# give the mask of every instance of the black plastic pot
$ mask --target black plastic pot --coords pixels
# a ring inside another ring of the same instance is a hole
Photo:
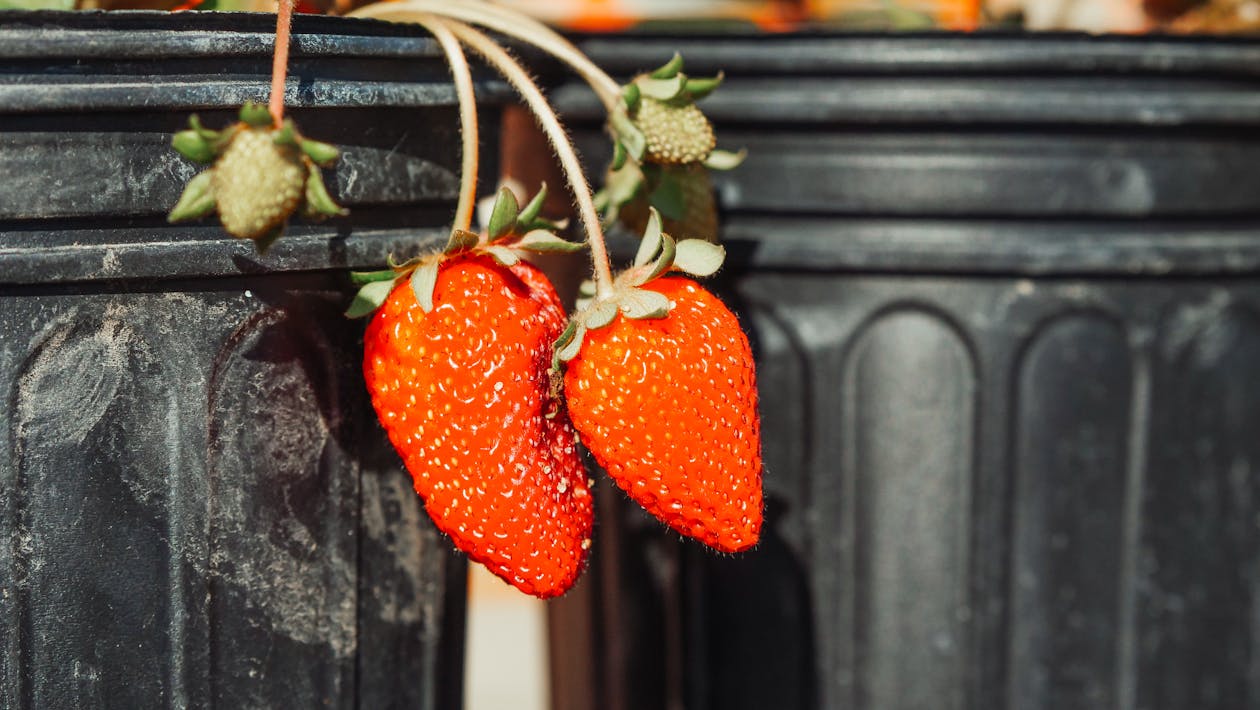
[[[322,224],[295,224],[266,257],[224,234],[216,223],[170,226],[163,217],[197,168],[169,149],[170,135],[196,110],[210,127],[226,124],[244,99],[266,100],[274,15],[0,13],[0,403],[0,706],[7,708],[184,707],[460,707],[465,566],[432,527],[372,413],[360,376],[361,325],[340,316],[351,294],[346,268],[373,266],[445,234],[458,188],[459,143],[454,91],[437,45],[416,31],[363,21],[303,17],[297,20],[290,90],[291,113],[308,135],[343,146],[343,159],[326,175],[331,191],[353,214]],[[504,92],[495,84],[479,87],[490,101]],[[485,110],[489,137],[498,118]]]
[[[579,592],[553,609],[561,708],[914,708],[1235,709],[1260,706],[1260,565],[1260,45],[1252,41],[1064,36],[883,36],[677,37],[582,38],[594,61],[624,76],[660,65],[677,49],[697,76],[725,68],[728,82],[706,102],[725,148],[748,147],[748,162],[717,181],[731,259],[719,286],[741,313],[759,355],[769,520],[759,549],[740,556],[719,556],[668,534],[613,489],[604,489],[593,573]],[[605,155],[590,94],[572,85],[557,93],[591,157]],[[589,665],[568,660],[590,651]]]

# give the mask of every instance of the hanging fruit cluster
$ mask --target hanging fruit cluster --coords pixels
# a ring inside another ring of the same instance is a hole
[[[718,87],[722,77],[688,78],[679,57],[621,87],[554,32],[529,18],[481,0],[404,0],[364,8],[355,14],[422,24],[445,50],[460,98],[464,156],[460,197],[446,248],[378,271],[352,275],[360,288],[346,315],[370,318],[364,341],[363,374],[381,424],[408,470],[432,520],[460,549],[519,590],[544,598],[562,594],[576,581],[587,561],[594,521],[592,485],[580,457],[579,441],[627,494],[674,531],[724,552],[744,551],[757,543],[762,521],[761,450],[753,354],[734,314],[693,279],[715,273],[723,263],[708,169],[732,169],[743,156],[717,150],[713,127],[695,103]],[[190,182],[170,219],[192,219],[216,211],[227,232],[267,249],[299,206],[309,218],[343,214],[326,191],[319,169],[337,159],[336,148],[303,137],[283,113],[284,58],[278,55],[271,106],[242,108],[241,122],[221,131],[206,130],[194,117],[173,143],[188,159],[213,165]],[[476,52],[518,90],[549,138],[576,199],[586,243],[571,242],[556,234],[562,226],[541,217],[546,187],[523,208],[509,190],[500,191],[483,230],[471,226],[477,178],[477,118],[464,46]],[[474,23],[533,44],[567,62],[591,84],[609,112],[609,130],[615,146],[604,189],[593,195],[560,122],[525,70]],[[583,250],[591,250],[593,276],[570,318],[547,277],[526,259],[529,253]],[[621,273],[613,273],[604,241],[603,224],[619,219],[643,235],[636,259]],[[281,15],[277,51],[287,48],[287,20]]]

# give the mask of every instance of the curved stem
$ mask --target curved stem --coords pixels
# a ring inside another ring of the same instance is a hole
[[[271,91],[269,101],[269,110],[277,127],[281,125],[284,112],[284,99],[290,43],[292,18],[295,0],[279,0],[273,57]]]
[[[548,53],[568,65],[589,84],[609,112],[619,109],[622,105],[620,97],[621,88],[619,84],[567,40],[550,28],[533,18],[508,8],[481,0],[399,0],[394,2],[372,4],[349,13],[354,16],[388,19],[413,16],[414,12],[425,12],[444,16],[485,27],[528,43]]]
[[[486,59],[519,93],[535,116],[552,145],[577,202],[577,207],[586,231],[591,252],[595,278],[597,298],[611,294],[613,284],[608,255],[599,215],[593,201],[590,188],[577,155],[561,124],[540,90],[521,66],[509,53],[484,34],[461,22],[451,22],[449,28],[460,40]]]
[[[452,73],[458,99],[461,126],[462,152],[461,182],[456,212],[452,225],[453,229],[470,231],[475,208],[479,161],[479,133],[476,101],[470,68],[462,47],[446,21],[430,15],[421,15],[413,19],[437,39],[445,54]]]

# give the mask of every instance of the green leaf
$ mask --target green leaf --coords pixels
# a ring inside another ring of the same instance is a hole
[[[613,156],[609,166],[610,170],[615,171],[621,170],[627,160],[628,152],[623,143],[619,140],[615,140]]]
[[[565,240],[549,231],[540,229],[528,232],[515,243],[514,247],[528,250],[534,252],[554,252],[569,253],[582,250],[586,245]]]
[[[272,131],[271,138],[274,144],[282,146],[298,146],[298,136],[296,128],[291,119],[285,119],[280,128]]]
[[[205,164],[212,163],[216,156],[212,145],[198,134],[195,130],[190,129],[178,132],[172,138],[172,147],[186,158],[194,162]]]
[[[685,82],[685,90],[693,100],[699,100],[705,98],[721,85],[724,79],[724,74],[720,72],[715,77],[699,78],[688,78]]]
[[[650,73],[650,77],[656,79],[666,79],[676,77],[683,68],[683,60],[682,55],[676,52],[668,62]]]
[[[0,10],[76,10],[76,4],[74,0],[0,0]]]
[[[556,341],[553,362],[553,367],[559,370],[559,364],[571,360],[579,354],[585,334],[587,328],[571,320],[565,330]]]
[[[341,207],[334,202],[328,192],[319,169],[311,167],[308,171],[305,193],[306,203],[308,210],[318,216],[340,216],[348,214],[348,210]]]
[[[214,210],[216,203],[212,182],[212,170],[206,170],[192,178],[188,183],[176,204],[168,215],[168,221],[172,223],[200,218],[206,216]]]
[[[371,283],[382,281],[394,281],[399,275],[393,268],[384,270],[365,272],[350,272],[350,280],[355,285],[362,286]]]
[[[661,241],[661,253],[652,264],[651,269],[646,271],[642,276],[633,280],[633,284],[637,286],[650,282],[670,269],[674,265],[676,250],[675,241],[667,234],[662,233],[660,237]]]
[[[606,179],[604,189],[608,202],[612,206],[618,206],[633,200],[640,191],[644,184],[644,176],[637,163],[627,161],[622,169],[608,173]]]
[[[428,313],[432,311],[434,307],[433,298],[441,260],[433,259],[421,263],[412,273],[410,283],[417,301],[423,312]]]
[[[318,165],[326,167],[332,164],[338,159],[340,154],[338,149],[333,145],[323,142],[300,138],[299,143],[302,152]]]
[[[675,173],[670,170],[666,169],[660,171],[656,187],[649,197],[649,203],[659,211],[664,218],[681,221],[685,218],[687,209],[685,189]]]
[[[498,263],[503,266],[510,267],[516,264],[520,261],[520,256],[512,249],[504,246],[496,245],[490,246],[484,250]]]
[[[480,241],[480,236],[476,233],[461,229],[453,229],[443,250],[444,254],[453,254],[471,249],[477,246]]]
[[[666,79],[639,78],[636,83],[643,95],[661,101],[669,101],[679,96],[685,88],[685,79],[681,75]]]
[[[246,102],[239,111],[239,119],[243,122],[251,126],[258,127],[269,127],[274,125],[274,120],[267,106],[263,104],[252,102]]]
[[[517,225],[526,226],[530,225],[537,220],[545,203],[547,192],[547,186],[544,181],[535,195],[519,213],[516,219]]]
[[[653,208],[649,208],[649,218],[632,266],[638,267],[646,265],[658,254],[661,247],[662,236],[660,214]]]
[[[723,247],[700,239],[685,239],[677,242],[673,268],[692,275],[700,277],[710,276],[722,266],[726,255]]]
[[[668,297],[658,292],[637,288],[631,289],[622,296],[620,303],[620,307],[622,314],[629,318],[638,320],[662,318],[668,315],[670,308],[670,301]]]
[[[360,318],[372,314],[383,304],[392,291],[394,286],[393,279],[366,283],[358,291],[344,315],[349,318]]]
[[[616,316],[619,310],[617,303],[610,301],[602,301],[602,302],[592,305],[586,312],[583,318],[583,323],[587,329],[593,330],[605,327],[612,323]]]
[[[633,82],[622,87],[621,95],[627,111],[633,113],[637,111],[641,100],[641,95],[640,88]]]
[[[736,152],[721,150],[713,150],[704,162],[705,167],[714,170],[731,170],[738,166],[744,161],[747,156],[746,148]]]
[[[204,127],[201,123],[198,115],[192,114],[189,118],[189,123],[190,129],[196,132],[203,140],[212,145],[218,142],[222,137],[222,132],[208,129]]]
[[[496,239],[508,233],[514,226],[519,213],[519,204],[511,190],[505,187],[500,189],[487,226],[487,231],[490,239]]]
[[[623,143],[630,156],[637,161],[641,160],[646,148],[646,138],[623,111],[614,111],[609,114],[609,126],[614,136]]]

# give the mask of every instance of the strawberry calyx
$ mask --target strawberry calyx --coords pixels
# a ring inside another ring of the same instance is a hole
[[[259,252],[264,252],[280,235],[289,216],[300,206],[308,219],[316,219],[347,214],[331,197],[324,182],[320,168],[332,166],[340,155],[335,146],[303,137],[290,118],[277,127],[267,107],[248,101],[239,111],[237,122],[222,130],[207,129],[195,114],[189,117],[189,129],[178,132],[172,137],[172,148],[191,161],[212,166],[190,180],[167,219],[172,223],[202,218],[217,210],[225,229],[235,237],[254,240]],[[243,184],[245,189],[232,189]]]
[[[661,229],[661,216],[655,208],[650,208],[647,227],[631,267],[617,274],[610,293],[602,297],[596,295],[593,284],[583,283],[575,314],[554,345],[553,369],[558,373],[562,365],[578,355],[586,332],[610,326],[619,315],[634,320],[658,319],[667,317],[674,304],[664,294],[642,287],[673,270],[697,277],[707,277],[719,270],[726,258],[723,247],[701,239],[685,239],[677,241]]]
[[[382,305],[397,283],[408,277],[421,310],[426,313],[433,310],[433,295],[441,265],[449,259],[472,255],[486,255],[505,269],[514,266],[528,253],[573,252],[583,249],[586,244],[567,241],[554,233],[565,226],[540,217],[540,212],[546,198],[547,185],[543,184],[533,199],[522,208],[511,190],[503,187],[496,196],[485,231],[479,234],[455,227],[441,251],[418,256],[398,264],[392,254],[388,258],[389,269],[370,272],[351,272],[351,281],[361,287],[345,313],[350,319],[369,315]]]

